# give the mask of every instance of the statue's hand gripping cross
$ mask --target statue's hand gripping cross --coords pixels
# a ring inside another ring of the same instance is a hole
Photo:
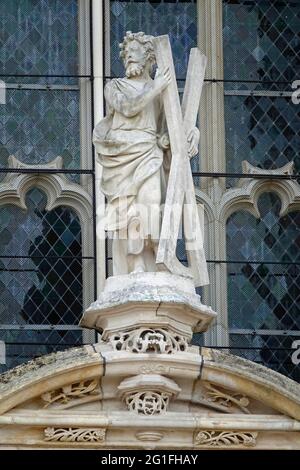
[[[203,245],[203,238],[195,195],[192,175],[188,155],[187,135],[190,130],[195,127],[203,84],[207,59],[198,48],[191,49],[183,98],[181,107],[177,86],[171,48],[168,35],[157,37],[153,39],[158,69],[164,70],[168,67],[172,77],[170,83],[163,93],[163,101],[171,148],[172,157],[158,250],[156,261],[157,265],[162,265],[175,274],[192,277],[196,286],[208,284],[208,277]],[[176,249],[180,226],[183,217],[185,244],[189,267],[185,267],[178,259],[176,255]]]

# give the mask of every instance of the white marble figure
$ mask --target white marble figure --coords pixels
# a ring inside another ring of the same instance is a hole
[[[159,240],[161,217],[160,209],[164,201],[171,155],[162,99],[162,93],[169,85],[171,80],[169,67],[164,70],[157,69],[154,80],[150,76],[156,62],[152,38],[142,32],[134,33],[128,31],[120,47],[126,73],[126,77],[113,79],[106,84],[104,91],[108,115],[95,127],[93,141],[103,170],[101,188],[107,199],[105,230],[113,232],[113,275],[127,274],[133,272],[154,272],[158,269],[155,262]],[[198,128],[192,128],[188,134],[188,153],[191,158],[198,153],[199,133]]]

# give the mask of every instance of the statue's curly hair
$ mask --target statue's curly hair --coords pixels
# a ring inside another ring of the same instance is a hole
[[[147,57],[147,61],[149,61],[151,65],[154,65],[156,62],[155,54],[153,44],[152,42],[153,36],[149,35],[147,35],[143,32],[132,33],[131,31],[127,31],[125,36],[123,42],[119,44],[120,52],[120,56],[124,62],[126,51],[126,47],[129,42],[135,40],[137,41],[144,46],[146,51]]]

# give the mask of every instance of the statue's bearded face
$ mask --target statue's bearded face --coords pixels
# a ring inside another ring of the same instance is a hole
[[[144,46],[139,42],[135,40],[131,40],[127,45],[125,51],[124,64],[126,72],[126,75],[128,78],[138,76],[142,74],[147,64],[147,53]]]

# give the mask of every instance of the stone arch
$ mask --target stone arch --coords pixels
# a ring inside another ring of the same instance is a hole
[[[0,387],[0,446],[32,448],[143,448],[169,448],[180,449],[223,448],[251,448],[256,449],[287,448],[300,449],[300,414],[299,385],[269,369],[223,352],[202,348],[201,355],[197,347],[190,347],[189,354],[176,353],[168,355],[157,355],[114,351],[112,346],[101,344],[81,347],[39,358],[2,375]],[[129,411],[119,392],[121,383],[131,377],[150,377],[155,371],[158,382],[174,381],[180,391],[167,411],[150,416]],[[221,436],[230,433],[232,441],[223,441]],[[85,432],[91,437],[84,441],[79,437]]]
[[[223,196],[219,208],[219,219],[225,223],[232,213],[242,210],[246,210],[253,214],[255,217],[259,217],[257,202],[261,195],[266,192],[274,192],[280,197],[282,204],[280,215],[285,215],[289,210],[300,209],[300,188],[298,184],[291,180],[282,180],[252,179],[250,180],[246,180],[241,187],[230,189]]]
[[[45,173],[47,170],[62,169],[62,158],[58,157],[50,163],[42,165],[27,165],[22,163],[13,156],[9,156],[9,168],[15,169],[31,169],[31,173],[8,173],[1,183],[0,192],[0,205],[7,204],[12,204],[17,205],[23,209],[26,209],[25,200],[26,193],[33,187],[37,187],[46,193],[47,197],[47,203],[46,210],[50,210],[60,205],[64,205],[76,211],[82,226],[88,225],[92,217],[92,200],[90,195],[79,185],[69,180],[64,174],[58,173]],[[33,173],[34,168],[37,173]],[[43,169],[43,173],[38,171]]]
[[[43,191],[47,197],[46,211],[50,211],[60,206],[64,206],[69,208],[75,212],[79,218],[82,232],[82,240],[87,241],[82,246],[82,257],[93,257],[93,226],[92,222],[93,216],[93,206],[92,199],[88,192],[80,185],[70,181],[63,173],[45,173],[46,170],[62,169],[62,158],[58,157],[51,162],[39,165],[28,165],[21,162],[14,156],[9,156],[9,167],[15,170],[19,168],[24,169],[36,170],[36,173],[8,173],[0,185],[0,205],[13,204],[26,211],[26,206],[25,202],[26,194],[31,188],[36,187]],[[83,268],[84,284],[86,287],[85,294],[84,307],[87,307],[93,297],[92,292],[93,287],[92,270]],[[43,169],[43,173],[38,171]]]

